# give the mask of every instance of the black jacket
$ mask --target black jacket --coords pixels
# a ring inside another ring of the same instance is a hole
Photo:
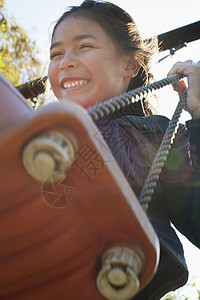
[[[180,126],[168,158],[163,169],[158,183],[147,212],[149,218],[159,238],[161,248],[160,261],[158,269],[150,284],[134,297],[134,300],[154,300],[159,299],[169,291],[174,290],[186,283],[188,276],[188,272],[181,243],[173,228],[171,227],[170,222],[196,246],[200,247],[200,197],[199,193],[200,173],[200,119],[186,122],[187,128],[182,125]],[[148,117],[118,114],[114,117],[107,117],[98,121],[96,124],[105,139],[121,169],[136,195],[138,197],[165,131],[168,125],[169,120],[165,117],[156,115]]]

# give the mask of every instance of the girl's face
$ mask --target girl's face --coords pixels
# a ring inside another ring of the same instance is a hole
[[[126,92],[130,79],[133,74],[130,64],[130,56],[120,54],[115,45],[102,28],[96,21],[82,17],[76,18],[70,16],[60,23],[55,30],[50,51],[50,60],[48,75],[52,89],[56,97],[60,100],[66,100],[75,102],[86,108],[90,107],[96,102],[102,102],[120,94]]]

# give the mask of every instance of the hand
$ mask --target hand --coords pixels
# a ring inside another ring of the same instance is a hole
[[[186,108],[193,118],[199,118],[200,116],[200,65],[196,64],[195,64],[190,60],[188,60],[184,62],[179,62],[175,63],[171,70],[169,71],[168,75],[171,75],[175,73],[180,73],[184,74],[187,78],[188,87],[187,94],[187,106]],[[173,85],[174,90],[178,92],[180,98],[186,88],[185,80],[181,80]]]

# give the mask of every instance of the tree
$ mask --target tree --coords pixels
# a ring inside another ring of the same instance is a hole
[[[41,69],[41,64],[36,57],[38,53],[37,52],[35,42],[31,40],[28,36],[26,32],[16,21],[14,17],[9,17],[6,10],[4,6],[4,0],[0,0],[0,71],[12,84],[16,86],[21,84],[27,81],[30,81],[38,77]]]
[[[4,0],[0,0],[0,8],[3,8],[4,6]]]

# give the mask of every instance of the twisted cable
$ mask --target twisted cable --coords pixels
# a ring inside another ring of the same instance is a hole
[[[139,197],[139,201],[144,210],[147,211],[149,202],[151,201],[153,193],[154,193],[159,177],[172,145],[179,126],[179,121],[182,110],[186,107],[187,93],[187,89],[181,97],[180,100],[170,121],[163,138],[153,162]],[[148,85],[140,87],[136,89],[123,94],[118,97],[113,98],[105,102],[101,103],[96,103],[96,105],[89,109],[88,112],[94,121],[96,121],[101,118],[114,112],[130,104],[138,101],[143,99],[150,93],[167,85],[172,84],[178,81],[185,76],[181,74],[174,74],[170,76]],[[200,60],[196,64],[200,65]]]
[[[166,161],[178,128],[178,122],[182,111],[186,104],[187,94],[186,91],[182,96],[177,106],[173,116],[168,126],[163,138],[148,175],[142,189],[141,193],[139,197],[139,201],[144,210],[147,211],[149,203],[155,190],[162,168],[165,162]],[[92,117],[93,121],[97,121],[97,120],[118,110],[130,104],[141,100],[154,91],[170,84],[172,84],[184,77],[182,74],[174,74],[170,76],[148,85],[140,87],[136,89],[123,94],[117,97],[111,99],[102,103],[96,103],[92,108],[88,109],[88,114]]]
[[[167,77],[165,78],[153,83],[138,88],[130,91],[119,96],[113,98],[109,100],[102,103],[97,103],[92,107],[87,110],[89,114],[93,120],[94,121],[96,121],[102,118],[107,115],[109,115],[132,103],[137,102],[141,100],[154,91],[170,84],[172,84],[184,77],[182,74],[174,74]]]
[[[159,180],[159,176],[164,165],[165,161],[166,161],[178,128],[179,124],[178,124],[181,113],[184,107],[186,106],[187,92],[185,92],[182,96],[177,106],[173,116],[168,126],[163,138],[153,162],[151,168],[144,184],[141,192],[139,197],[139,201],[144,210],[147,211],[149,202],[150,202],[158,181]]]

